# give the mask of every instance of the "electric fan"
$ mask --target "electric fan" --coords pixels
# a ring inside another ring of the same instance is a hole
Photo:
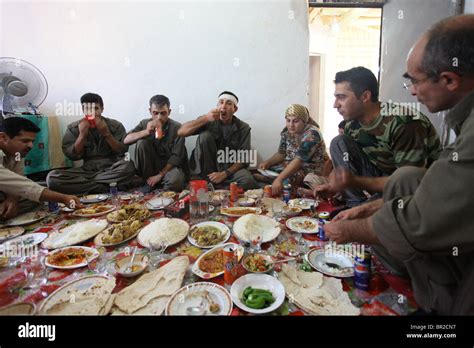
[[[23,60],[9,57],[0,57],[0,108],[2,116],[7,117],[12,114],[19,113],[27,113],[38,114],[38,108],[46,98],[48,91],[48,85],[45,77],[39,69],[30,63]]]

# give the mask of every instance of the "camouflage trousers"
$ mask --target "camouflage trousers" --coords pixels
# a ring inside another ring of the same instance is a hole
[[[332,140],[330,146],[330,153],[334,168],[344,168],[354,175],[369,177],[374,177],[387,176],[384,173],[371,163],[365,154],[360,148],[354,139],[346,135],[339,135]],[[381,194],[377,194],[370,196],[366,191],[355,188],[348,188],[343,191],[342,194],[348,206],[352,207],[366,202],[368,199],[373,200],[381,197]]]

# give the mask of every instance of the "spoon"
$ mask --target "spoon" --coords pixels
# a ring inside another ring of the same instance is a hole
[[[328,266],[332,268],[337,268],[335,269],[342,270],[350,269],[354,268],[352,266],[350,267],[341,267],[340,265],[333,263],[329,262],[325,262],[326,266]]]
[[[137,247],[135,247],[134,250],[131,260],[128,266],[125,271],[127,273],[131,273],[133,268],[133,263],[135,258]]]
[[[195,316],[203,315],[205,310],[204,303],[205,299],[203,296],[201,299],[201,303],[197,306],[191,306],[186,308],[186,312],[188,314],[186,315]]]

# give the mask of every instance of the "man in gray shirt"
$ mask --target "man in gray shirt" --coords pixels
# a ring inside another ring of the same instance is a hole
[[[73,161],[82,159],[84,163],[81,167],[51,171],[47,177],[47,183],[49,188],[63,193],[76,194],[101,193],[108,192],[110,183],[117,183],[119,189],[127,189],[125,185],[132,179],[135,174],[134,164],[127,158],[122,158],[129,148],[123,142],[126,132],[124,126],[118,121],[102,116],[104,106],[102,98],[98,94],[88,93],[81,97],[81,103],[86,117],[69,125],[63,138],[62,147],[64,154]]]
[[[149,110],[151,117],[143,120],[131,131],[127,135],[124,140],[126,146],[137,142],[134,161],[138,173],[147,184],[140,190],[146,193],[152,191],[155,187],[162,186],[164,190],[181,191],[184,187],[186,178],[189,174],[187,153],[185,145],[185,138],[178,136],[178,131],[181,126],[180,123],[169,118],[171,112],[169,99],[163,95],[155,95],[149,101],[150,106]]]

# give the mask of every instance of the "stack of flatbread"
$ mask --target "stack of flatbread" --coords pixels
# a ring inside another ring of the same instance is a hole
[[[260,236],[262,236],[262,241],[265,242],[272,240],[278,236],[281,230],[278,222],[266,216],[259,215],[253,214],[246,214],[238,219],[233,226],[233,231],[237,238],[245,242],[250,242],[256,239]]]
[[[98,219],[92,219],[85,221],[76,223],[70,226],[64,228],[49,235],[49,237],[43,242],[43,246],[48,249],[55,249],[63,247],[77,244],[89,239],[95,236],[107,227],[107,221]]]
[[[112,311],[112,315],[161,315],[165,308],[167,302],[173,293],[181,287],[184,276],[189,264],[189,260],[187,256],[179,256],[160,268],[141,277],[134,283],[121,291],[116,295]]]
[[[273,212],[275,208],[281,211],[282,208],[286,206],[285,202],[284,202],[281,200],[273,198],[266,197],[262,199],[262,203],[265,209],[270,212],[270,211]]]
[[[352,304],[347,293],[343,291],[341,280],[339,279],[324,276],[318,272],[306,272],[289,265],[284,264],[278,278],[284,286],[287,296],[298,306],[307,312],[316,315],[360,315],[360,310]]]
[[[157,244],[164,241],[169,245],[172,245],[177,243],[184,239],[187,235],[189,230],[189,225],[185,220],[174,218],[160,218],[150,223],[141,230],[138,236],[138,240],[140,244],[146,247],[150,247],[150,243]]]
[[[94,285],[86,289],[83,289],[79,286],[68,286],[65,291],[59,292],[57,296],[54,297],[54,300],[47,301],[39,310],[39,315],[105,315],[109,313],[112,306],[115,295],[112,295],[112,292],[115,287],[115,277],[105,278],[96,280]]]

